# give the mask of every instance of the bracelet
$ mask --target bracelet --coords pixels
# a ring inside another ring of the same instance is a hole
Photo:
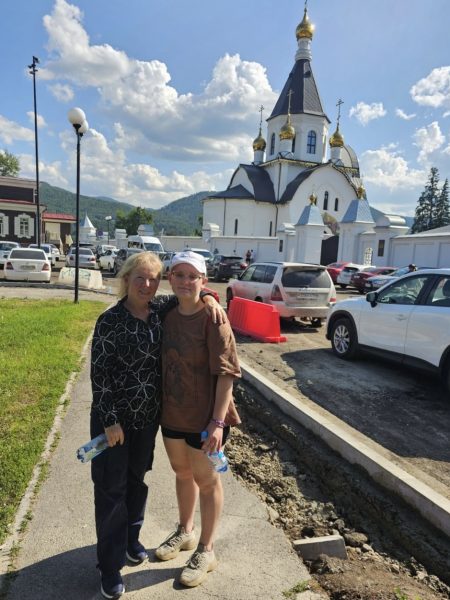
[[[216,426],[220,428],[224,428],[226,425],[225,421],[213,418],[211,418],[210,422],[215,424]]]

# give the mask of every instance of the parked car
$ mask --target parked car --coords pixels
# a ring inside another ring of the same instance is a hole
[[[176,252],[170,251],[165,253],[161,259],[163,263],[163,277],[168,275],[172,258],[175,253]]]
[[[10,252],[13,248],[20,247],[20,246],[17,242],[9,241],[3,241],[1,242],[0,243],[0,269],[3,270],[6,262],[6,260],[9,256]]]
[[[348,263],[340,272],[337,277],[337,284],[343,289],[347,288],[351,283],[351,278],[356,272],[360,271],[364,271],[372,267],[370,265],[365,265],[353,263]]]
[[[54,253],[53,252],[51,244],[45,243],[40,243],[40,248],[43,249],[48,259],[51,263],[52,267],[56,265],[56,257]],[[38,248],[38,244],[34,243],[28,245],[29,248]]]
[[[351,276],[351,285],[357,289],[360,294],[365,293],[365,284],[367,279],[374,276],[381,275],[389,275],[397,269],[394,267],[371,267],[363,271],[358,271]]]
[[[109,244],[100,244],[95,247],[95,251],[94,253],[97,259],[98,260],[101,256],[105,255],[107,251],[113,250],[117,250],[117,247],[113,245]]]
[[[49,244],[50,246],[52,251],[52,255],[54,256],[56,261],[60,260],[61,255],[60,251],[57,246],[51,243]]]
[[[329,273],[334,284],[335,283],[337,282],[337,277],[344,267],[349,264],[348,260],[347,262],[338,262],[330,263],[330,264],[326,266],[327,270]]]
[[[204,257],[207,264],[213,257],[212,253],[208,250],[207,249],[193,248],[188,248],[186,249],[199,254],[200,254]]]
[[[123,265],[127,258],[133,254],[139,253],[145,251],[140,248],[124,248],[119,250],[118,250],[117,254],[115,258],[113,272],[116,277]]]
[[[334,353],[340,358],[349,359],[356,357],[360,351],[370,352],[385,356],[396,362],[417,368],[435,371],[439,373],[450,392],[450,269],[429,269],[410,273],[399,278],[377,290],[368,293],[365,298],[353,298],[337,302],[330,311],[327,321],[327,337],[330,341]]]
[[[217,254],[207,263],[207,273],[208,277],[211,277],[217,282],[224,280],[228,281],[232,277],[235,275],[239,275],[247,266],[247,264],[241,256]]]
[[[114,272],[114,267],[115,259],[117,255],[118,251],[117,249],[109,249],[103,254],[98,258],[98,263],[100,270],[104,269],[110,272]]]
[[[313,326],[321,326],[322,319],[326,318],[329,308],[336,300],[336,290],[329,274],[325,266],[312,264],[283,262],[254,262],[236,279],[230,280],[226,291],[227,307],[234,297],[239,297],[271,304],[276,308],[281,317],[291,318],[310,319]]]
[[[79,247],[79,268],[96,269],[97,265],[94,253],[90,248],[86,247]],[[71,247],[66,257],[66,267],[75,267],[76,251],[76,247]]]
[[[389,283],[410,272],[409,266],[405,266],[393,271],[392,273],[384,275],[378,275],[372,276],[367,279],[365,283],[365,292],[372,291],[378,289],[383,286],[387,283]]]
[[[44,250],[39,248],[24,248],[16,247],[11,250],[5,264],[4,275],[6,281],[23,281],[50,282],[51,274],[51,264]]]

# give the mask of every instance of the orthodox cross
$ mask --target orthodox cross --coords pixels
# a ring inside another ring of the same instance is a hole
[[[338,108],[337,126],[339,126],[341,111],[341,106],[344,102],[343,103],[342,99],[339,99],[336,105]]]
[[[262,104],[259,109],[260,115],[260,130],[261,132],[262,122],[262,115],[264,108],[264,107]]]
[[[294,93],[291,88],[288,94],[288,114],[290,114],[291,110],[291,97]]]

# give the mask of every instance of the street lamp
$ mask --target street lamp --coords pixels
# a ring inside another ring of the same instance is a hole
[[[35,143],[35,158],[36,180],[36,207],[37,211],[36,218],[36,229],[37,233],[36,238],[38,248],[41,248],[41,230],[40,207],[39,184],[39,170],[38,147],[38,139],[37,116],[36,87],[36,80],[35,76],[37,71],[36,65],[39,61],[38,57],[33,56],[32,64],[27,67],[31,70],[29,72],[33,77],[34,108]]]
[[[110,221],[112,220],[112,216],[106,216],[105,219],[107,222],[107,226],[108,244],[109,246],[110,238]]]
[[[77,162],[76,185],[76,223],[75,246],[75,289],[74,302],[78,304],[79,280],[79,240],[80,218],[80,141],[82,136],[89,128],[84,111],[79,108],[73,108],[68,113],[68,120],[73,125],[77,138]]]

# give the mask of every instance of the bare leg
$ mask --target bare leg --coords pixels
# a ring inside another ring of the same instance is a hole
[[[187,445],[184,440],[174,439],[163,437],[166,450],[173,470],[176,476],[176,492],[179,511],[179,522],[184,528],[187,533],[193,530],[194,524],[195,509],[198,496],[198,487],[194,479]]]

